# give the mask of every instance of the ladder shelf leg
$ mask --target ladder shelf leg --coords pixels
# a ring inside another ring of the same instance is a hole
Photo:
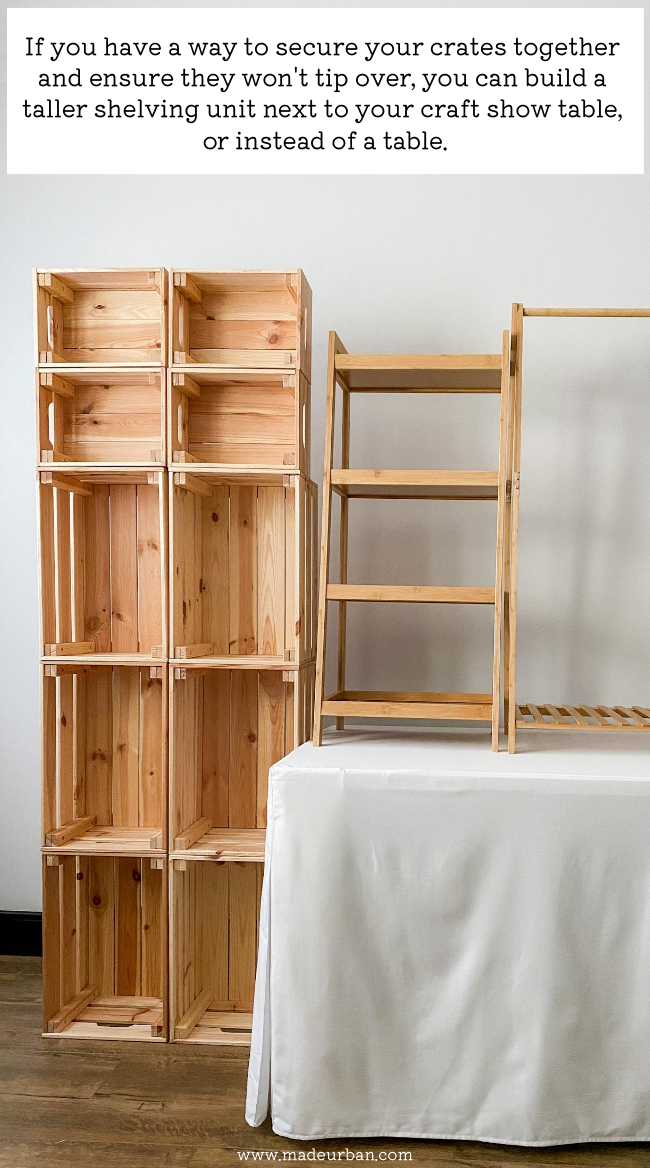
[[[331,476],[334,448],[335,391],[336,385],[335,362],[336,353],[343,350],[336,334],[332,331],[329,335],[326,404],[322,523],[321,534],[320,571],[314,711],[313,743],[316,747],[322,745],[322,710],[324,687],[327,604],[326,596],[329,570],[331,511]]]

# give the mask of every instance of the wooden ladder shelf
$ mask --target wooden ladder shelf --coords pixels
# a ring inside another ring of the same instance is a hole
[[[321,746],[323,716],[336,716],[337,729],[344,729],[344,717],[428,719],[480,722],[491,724],[493,750],[499,749],[501,678],[501,636],[503,612],[504,552],[510,505],[509,474],[512,462],[510,439],[512,432],[509,334],[504,332],[501,354],[455,355],[349,354],[335,333],[330,333],[327,381],[325,448],[314,726],[314,745]],[[347,605],[349,601],[491,605],[494,610],[492,689],[491,693],[448,693],[356,691],[346,689]],[[495,500],[497,505],[495,583],[479,587],[355,584],[348,583],[348,504],[351,499]],[[501,394],[498,467],[493,471],[360,469],[350,468],[350,394],[355,393],[451,393]],[[324,697],[324,683],[328,605],[331,601],[339,605],[337,692]],[[340,496],[340,582],[329,580],[332,495]],[[341,467],[333,467],[335,439],[335,402],[337,385],[342,393],[341,428]]]

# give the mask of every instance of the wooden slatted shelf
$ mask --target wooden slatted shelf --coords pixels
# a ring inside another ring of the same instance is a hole
[[[357,691],[345,690],[333,694],[324,699],[322,705],[322,715],[332,715],[338,717],[417,719],[490,722],[492,717],[492,694],[380,691]]]
[[[309,472],[309,383],[304,374],[299,376],[295,371],[247,369],[224,370],[198,366],[189,372],[175,371],[169,374],[169,445],[172,462],[256,468],[278,467]]]
[[[43,937],[44,987],[44,1033],[46,1037],[164,1042],[167,1036],[167,861],[165,857],[109,857],[46,854],[43,858],[44,933]]]
[[[167,668],[77,664],[52,665],[53,677],[44,666],[42,709],[43,820],[44,846],[58,851],[132,854],[167,850],[166,783]]]
[[[70,367],[62,371],[40,370],[37,374],[39,430],[38,460],[42,466],[53,463],[72,464],[75,468],[89,464],[153,466],[165,463],[166,384],[164,371],[158,370]]]
[[[393,499],[496,500],[498,496],[498,471],[441,470],[437,471],[417,470],[357,469],[333,468],[331,474],[332,490],[343,498],[352,499],[369,499],[374,498]]]
[[[167,587],[166,536],[167,497],[165,472],[139,469],[109,468],[71,471],[67,466],[64,472],[40,471],[40,507],[41,551],[40,560],[43,657],[77,657],[84,654],[138,654],[147,659],[166,659],[166,591]]]
[[[567,705],[536,705],[530,704],[516,706],[516,729],[560,729],[590,731],[650,731],[650,707],[643,707]]]
[[[298,475],[238,476],[201,468],[200,473],[176,471],[170,476],[171,614],[174,659],[241,657],[271,658],[277,664],[301,664],[315,657],[314,580],[315,571],[317,490],[315,484]]]
[[[250,1045],[259,919],[259,907],[263,868],[262,863],[172,858],[171,862],[171,961],[170,965],[171,1011],[170,1035],[171,1041],[215,1045]]]
[[[309,381],[311,377],[311,291],[302,271],[189,271],[173,269],[171,273],[172,292],[171,331],[171,347],[174,365],[201,364],[231,369],[249,369],[253,368],[294,370]]]
[[[188,662],[186,667],[172,667],[170,713],[170,848],[175,854],[214,855],[226,846],[236,853],[240,844],[248,850],[251,843],[263,854],[263,841],[258,831],[266,826],[268,768],[309,737],[313,710],[314,664],[288,671],[233,669]]]
[[[37,363],[52,365],[80,364],[101,366],[111,364],[142,365],[164,365],[166,360],[167,316],[167,274],[164,268],[149,269],[105,269],[101,270],[61,269],[36,271],[37,339]]]

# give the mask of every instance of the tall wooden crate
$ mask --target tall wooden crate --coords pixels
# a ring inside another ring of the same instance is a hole
[[[175,1042],[221,1045],[246,1045],[250,1043],[263,864],[263,848],[244,858],[226,860],[171,858],[170,863],[170,902],[171,998],[170,1037]]]
[[[35,277],[42,688],[44,1031],[47,1036],[166,1041],[168,1011],[167,830],[168,542],[166,440],[167,272],[160,269],[37,271]]]
[[[172,364],[168,379],[168,450],[170,477],[170,941],[171,1041],[242,1045],[250,1042],[269,767],[309,736],[313,701],[315,644],[316,488],[309,478],[311,342],[311,292],[302,272],[215,272],[174,270],[171,274],[170,348]]]
[[[43,997],[44,1035],[51,1037],[165,1041],[167,1033],[167,856],[103,854],[92,850],[78,855],[43,854]]]

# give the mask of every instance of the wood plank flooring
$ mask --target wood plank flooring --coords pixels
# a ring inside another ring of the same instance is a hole
[[[236,1168],[241,1151],[276,1151],[279,1163],[283,1152],[308,1153],[314,1145],[275,1137],[268,1123],[256,1130],[247,1127],[243,1115],[248,1052],[235,1048],[187,1048],[124,1043],[43,1040],[40,1036],[40,961],[35,958],[0,957],[0,1168],[216,1168]],[[380,1151],[410,1151],[414,1164],[454,1168],[634,1168],[650,1165],[650,1145],[598,1145],[551,1149],[525,1149],[461,1142],[355,1140],[318,1142],[316,1151],[374,1152],[377,1163]]]

